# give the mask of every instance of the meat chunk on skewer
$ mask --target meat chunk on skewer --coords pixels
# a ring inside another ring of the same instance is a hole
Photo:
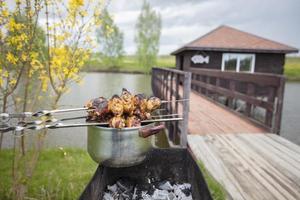
[[[88,102],[85,107],[91,109],[88,113],[87,121],[98,121],[103,122],[107,121],[104,119],[110,117],[109,114],[108,106],[108,102],[106,98],[102,97],[98,97],[98,98],[93,99]]]
[[[124,110],[123,102],[121,98],[117,95],[115,95],[109,100],[108,105],[108,110],[112,112],[115,116],[121,116],[123,114]]]
[[[161,100],[159,98],[155,97],[150,97],[147,101],[147,111],[150,112],[151,112],[160,107],[161,103]]]
[[[116,116],[112,118],[111,119],[109,122],[109,126],[115,128],[124,128],[126,126],[125,121],[126,120],[122,117],[120,116]]]
[[[146,112],[147,106],[147,100],[145,95],[143,94],[138,94],[134,96],[133,101],[134,105],[135,109],[134,107],[135,111],[137,109],[141,112]]]
[[[151,119],[151,114],[147,112],[141,112],[141,110],[140,109],[136,109],[134,112],[134,115],[138,117],[139,119],[144,120]]]
[[[134,116],[130,116],[126,118],[125,123],[126,127],[137,127],[141,126],[141,121],[137,116],[133,115]]]
[[[134,100],[133,102],[134,97],[133,96],[127,89],[123,88],[122,91],[121,98],[123,102],[123,105],[124,113],[129,115],[131,116],[133,114],[135,106],[134,105]]]

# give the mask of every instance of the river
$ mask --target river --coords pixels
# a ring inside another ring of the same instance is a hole
[[[144,93],[150,96],[151,92],[151,78],[149,75],[135,74],[107,73],[82,73],[83,79],[82,84],[75,84],[71,85],[71,91],[63,96],[59,103],[63,108],[80,107],[85,104],[87,100],[99,96],[109,97],[115,94],[120,94],[122,87],[126,88],[134,93]],[[287,82],[285,90],[281,132],[282,136],[295,143],[300,145],[300,106],[298,101],[300,100],[300,83],[293,83]],[[74,128],[70,129],[62,129],[50,130],[45,142],[46,147],[73,147],[86,148],[86,128]],[[4,148],[11,148],[13,143],[11,134],[5,134],[4,143]]]

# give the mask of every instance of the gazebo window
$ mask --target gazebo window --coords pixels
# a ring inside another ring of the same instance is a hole
[[[255,69],[255,54],[250,54],[232,53],[223,53],[222,62],[222,71],[228,71],[245,72],[249,72],[253,73]]]

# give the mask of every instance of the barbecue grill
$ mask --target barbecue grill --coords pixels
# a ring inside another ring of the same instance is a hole
[[[115,168],[99,165],[93,177],[86,187],[79,199],[82,200],[102,200],[103,196],[108,185],[112,185],[117,181],[124,178],[131,181],[133,185],[143,188],[149,187],[149,179],[153,185],[167,180],[167,181],[181,183],[187,183],[191,184],[191,192],[194,200],[211,200],[212,198],[202,174],[199,168],[188,150],[183,148],[161,149],[156,148],[150,151],[145,161],[138,165],[124,168]]]
[[[168,113],[162,114],[159,112],[152,116],[152,119],[143,120],[140,127],[124,128],[110,128],[108,123],[104,122],[64,123],[68,121],[86,118],[86,116],[72,117],[58,119],[55,115],[59,113],[72,112],[89,111],[89,108],[71,108],[73,109],[53,110],[44,110],[33,113],[29,112],[14,114],[1,113],[0,116],[1,121],[0,132],[7,132],[12,131],[16,134],[24,134],[23,130],[32,130],[51,129],[81,127],[86,126],[88,135],[88,153],[94,161],[100,164],[94,176],[82,194],[80,199],[93,199],[97,200],[103,199],[103,194],[111,194],[107,190],[108,186],[116,182],[120,185],[119,179],[124,179],[129,180],[133,185],[125,187],[126,192],[118,193],[120,189],[116,189],[116,195],[125,195],[125,197],[112,199],[151,199],[150,196],[141,198],[132,198],[139,193],[144,192],[136,188],[146,188],[151,193],[155,185],[164,183],[170,187],[177,187],[177,190],[171,191],[163,191],[160,189],[155,189],[154,193],[158,191],[158,195],[162,193],[175,196],[180,192],[183,196],[177,199],[186,199],[185,192],[190,193],[189,199],[212,199],[199,169],[187,149],[178,149],[174,148],[168,149],[163,149],[153,148],[150,137],[165,128],[164,123],[184,120],[176,113]],[[11,119],[18,119],[16,123],[12,123]],[[128,189],[134,186],[134,192]],[[175,101],[187,101],[185,99]],[[124,189],[123,185],[119,187]]]

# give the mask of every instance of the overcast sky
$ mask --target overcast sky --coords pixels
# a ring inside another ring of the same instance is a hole
[[[300,49],[300,0],[174,0],[170,1],[164,0],[148,0],[153,8],[162,15],[162,31],[160,43],[160,54],[168,54],[184,44],[200,36],[221,25],[226,25],[264,37],[296,47]],[[134,36],[135,32],[135,24],[142,5],[142,0],[111,0],[109,7],[109,11],[113,16],[116,23],[124,33],[124,46],[127,54],[133,54],[135,50]]]

